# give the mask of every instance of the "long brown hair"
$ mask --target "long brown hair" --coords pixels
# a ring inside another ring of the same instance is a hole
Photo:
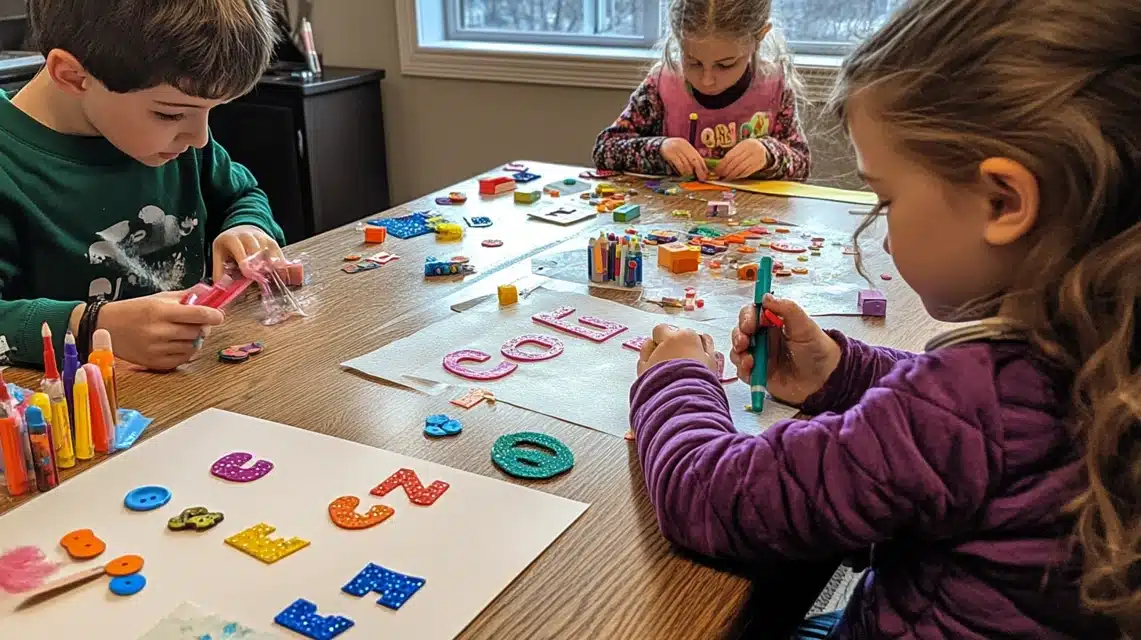
[[[1022,163],[1038,180],[1041,206],[1026,258],[1009,289],[997,293],[988,308],[1026,329],[1035,347],[1065,374],[1072,400],[1072,423],[1083,452],[1088,485],[1071,505],[1085,564],[1080,586],[1082,601],[1089,610],[1115,616],[1125,634],[1136,635],[1141,628],[1141,319],[1141,40],[1141,3],[1133,0],[912,0],[880,31],[859,46],[844,65],[832,105],[843,122],[846,103],[856,94],[868,99],[901,149],[952,183],[974,183],[981,160],[1001,156]]]

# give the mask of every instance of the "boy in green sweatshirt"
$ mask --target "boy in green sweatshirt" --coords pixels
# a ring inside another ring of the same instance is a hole
[[[207,123],[209,110],[250,90],[267,66],[275,42],[270,0],[31,0],[30,13],[33,36],[47,63],[37,76],[17,94],[0,96],[0,361],[31,366],[42,366],[41,325],[48,322],[60,353],[65,330],[106,328],[114,337],[117,356],[152,369],[169,370],[191,359],[210,329],[224,320],[219,310],[178,304],[182,292],[209,274],[219,278],[225,260],[239,261],[264,247],[279,254],[284,237],[252,175],[211,138]],[[207,270],[207,217],[221,217],[220,233],[212,243],[212,269]]]

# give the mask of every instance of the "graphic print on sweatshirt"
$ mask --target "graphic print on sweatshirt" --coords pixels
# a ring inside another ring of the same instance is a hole
[[[141,209],[136,218],[121,221],[97,233],[98,239],[88,248],[88,257],[92,265],[116,266],[126,272],[129,285],[163,291],[182,289],[186,268],[184,253],[179,252],[157,261],[148,257],[180,245],[185,237],[193,233],[198,225],[198,218],[192,215],[181,219],[167,214],[158,206],[150,205]],[[114,285],[107,277],[99,277],[90,282],[88,299],[117,300],[122,292],[122,277],[117,277]]]

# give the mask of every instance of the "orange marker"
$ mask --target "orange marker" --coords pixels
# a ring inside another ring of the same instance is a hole
[[[107,397],[111,412],[111,422],[117,425],[119,408],[117,397],[117,381],[115,373],[115,360],[110,333],[104,329],[97,329],[92,336],[92,351],[89,356],[89,363],[97,365],[100,370],[106,390]]]
[[[101,372],[98,366],[93,364],[87,364],[80,368],[86,375],[88,392],[92,439],[95,452],[102,454],[111,453],[114,436],[114,423],[112,422],[109,404]]]

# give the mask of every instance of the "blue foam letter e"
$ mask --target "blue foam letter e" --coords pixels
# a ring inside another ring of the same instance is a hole
[[[376,603],[394,610],[400,609],[425,583],[424,579],[406,575],[384,568],[371,562],[347,584],[341,589],[346,593],[360,597],[372,592],[380,593],[381,597]]]
[[[317,608],[315,604],[304,599],[298,599],[273,619],[275,623],[308,638],[315,640],[331,640],[356,624],[351,620],[339,615],[322,616],[317,614]]]

